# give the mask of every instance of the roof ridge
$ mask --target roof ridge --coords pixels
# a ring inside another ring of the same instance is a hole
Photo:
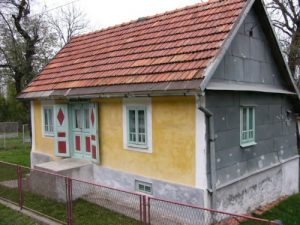
[[[115,29],[121,27],[130,25],[135,23],[144,21],[165,15],[169,15],[177,12],[187,10],[198,7],[202,5],[209,5],[221,2],[228,1],[232,1],[230,0],[209,0],[206,2],[200,2],[190,5],[175,9],[170,10],[160,13],[155,14],[153,15],[140,17],[136,19],[131,20],[127,22],[124,22],[119,24],[113,25],[93,31],[82,34],[77,35],[71,38],[73,39],[82,38],[80,37],[89,36],[98,33]],[[142,18],[143,20],[140,19]]]

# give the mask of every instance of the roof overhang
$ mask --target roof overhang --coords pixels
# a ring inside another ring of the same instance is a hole
[[[193,95],[200,92],[199,86],[202,80],[201,79],[197,80],[186,81],[176,82],[166,82],[160,83],[142,84],[138,84],[105,86],[84,88],[63,89],[59,90],[43,91],[34,92],[22,93],[17,98],[27,100],[36,99],[60,99],[83,98],[108,97],[129,96],[133,96],[172,95]]]
[[[210,82],[205,90],[229,91],[236,91],[255,92],[270,93],[281,94],[297,96],[297,92],[292,92],[288,90],[285,90],[281,88],[277,88],[273,86],[261,84],[238,83],[226,82]]]

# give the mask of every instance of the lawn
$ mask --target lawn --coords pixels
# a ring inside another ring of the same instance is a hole
[[[73,218],[76,225],[108,225],[106,224],[117,225],[121,224],[124,225],[136,225],[141,223],[139,222],[120,214],[104,208],[98,206],[94,204],[81,199],[79,199],[73,202]],[[54,200],[29,192],[24,192],[24,206],[28,208],[32,209],[61,221],[66,221],[66,204],[58,202]],[[16,188],[8,188],[0,185],[0,196],[13,202],[18,202],[18,192]]]
[[[30,143],[27,143],[23,144],[21,135],[20,134],[19,138],[6,139],[5,149],[3,143],[3,139],[0,139],[1,144],[0,147],[0,161],[4,161],[7,162],[21,165],[29,167],[30,165]]]
[[[4,206],[0,204],[0,225],[20,225],[24,224],[29,225],[39,225],[28,217],[22,214]]]
[[[83,225],[105,225],[109,224],[114,225],[131,225],[140,224],[140,222],[99,206],[81,199],[79,199],[73,202],[73,214],[74,224]],[[66,221],[66,204],[26,191],[24,194],[24,206],[59,220],[62,221]],[[23,145],[21,137],[15,139],[8,139],[6,143],[6,149],[0,149],[0,161],[23,165],[24,166],[30,166],[30,144]],[[0,164],[0,182],[2,181],[13,180],[17,178],[16,173],[16,167],[4,164]],[[17,188],[10,188],[0,185],[0,197],[4,198],[17,203],[18,201],[18,193]],[[10,224],[17,224],[21,225],[34,224],[24,220],[24,223],[19,221],[19,217],[15,217],[16,221],[9,223],[4,223],[5,225]],[[13,221],[14,217],[7,212],[7,216],[4,212],[0,214],[0,218],[4,217]],[[0,207],[0,213],[3,210]],[[0,224],[3,224],[1,219]]]
[[[272,220],[280,220],[282,221],[284,225],[299,225],[300,223],[300,193],[294,195],[283,201],[276,206],[267,211],[261,215],[254,215],[254,216],[265,219]],[[253,225],[256,223],[247,222],[243,222],[242,225]]]
[[[126,225],[133,224],[139,224],[139,222],[91,203],[81,199],[74,201],[74,208],[73,208],[75,224],[100,224],[98,225],[107,224],[122,224]],[[254,215],[254,216],[270,220],[274,220],[278,219],[282,221],[284,225],[296,225],[300,224],[300,194],[295,195],[290,197],[282,202],[278,205],[261,215]],[[66,208],[65,204],[57,202],[29,192],[25,192],[25,206],[29,207],[43,213],[63,221],[66,221]],[[7,140],[6,145],[6,149],[0,148],[0,161],[23,165],[24,166],[30,166],[30,144],[23,144],[21,138]],[[0,225],[5,224],[35,224],[30,222],[18,223],[18,222],[22,217],[19,213],[15,212],[16,216],[10,216],[15,214],[9,209],[4,208],[0,205],[0,216],[1,220],[4,216],[9,221],[7,222],[0,221]],[[16,178],[16,171],[14,167],[6,166],[0,164],[1,173],[0,181],[12,179]],[[7,188],[0,185],[0,197],[4,197],[16,202],[17,200],[17,189]],[[247,222],[243,222],[242,225],[253,225],[258,223]],[[6,173],[2,173],[4,169]],[[15,219],[15,223],[11,222]]]

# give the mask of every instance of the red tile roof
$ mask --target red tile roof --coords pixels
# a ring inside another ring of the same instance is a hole
[[[143,84],[167,82],[199,80],[203,79],[203,71],[218,54],[221,47],[246,4],[246,0],[214,0],[206,3],[202,3],[151,17],[144,18],[128,23],[72,38],[69,42],[28,86],[22,93],[30,92],[77,88],[81,88],[130,84]]]

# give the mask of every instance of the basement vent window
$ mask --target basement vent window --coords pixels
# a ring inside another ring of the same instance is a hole
[[[152,195],[152,184],[150,183],[145,182],[137,180],[135,182],[135,189],[138,193],[139,192],[147,194]]]

